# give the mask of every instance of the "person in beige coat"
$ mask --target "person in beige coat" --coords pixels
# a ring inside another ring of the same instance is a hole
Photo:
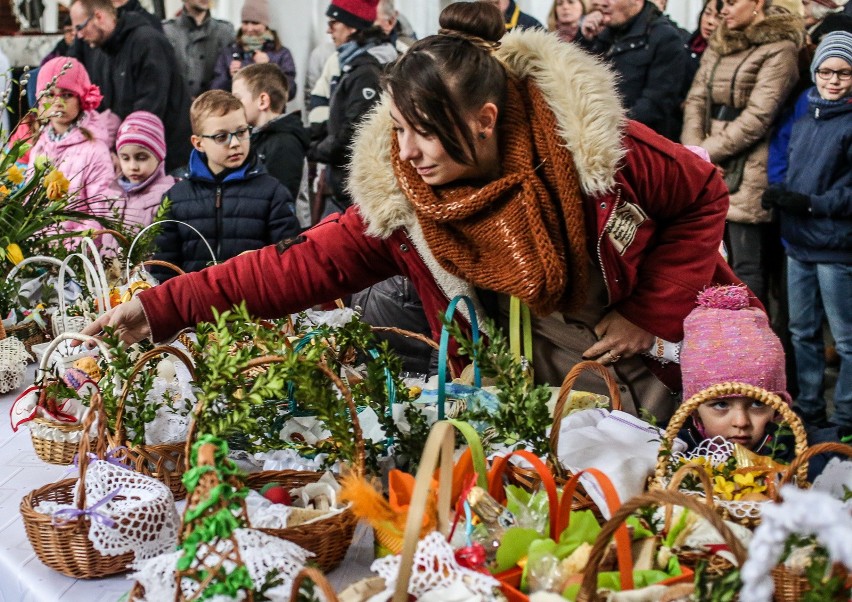
[[[765,260],[770,213],[761,208],[760,198],[767,185],[768,140],[773,121],[798,79],[797,55],[804,38],[804,27],[801,17],[781,10],[767,10],[771,0],[725,0],[721,14],[722,22],[711,38],[685,102],[684,123],[681,140],[683,144],[700,146],[708,152],[712,162],[724,169],[731,194],[726,231],[731,264],[735,272],[766,305],[767,298]]]

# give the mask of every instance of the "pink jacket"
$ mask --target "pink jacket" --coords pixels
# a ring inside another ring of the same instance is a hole
[[[110,131],[109,118],[94,111],[86,111],[75,129],[60,141],[52,142],[44,132],[30,151],[30,169],[32,169],[36,157],[45,154],[70,182],[69,193],[76,193],[76,198],[86,204],[91,212],[103,215],[109,215],[109,205],[106,199],[110,196],[110,187],[115,178],[115,172],[109,149]],[[94,221],[84,223],[66,222],[59,227],[66,230],[100,229],[100,225]],[[84,128],[93,135],[94,139],[90,141],[80,129]]]
[[[174,185],[175,179],[165,173],[164,163],[162,161],[158,168],[148,179],[136,186],[130,188],[129,183],[123,176],[114,182],[111,191],[111,196],[117,199],[117,207],[123,215],[126,223],[143,226],[151,224],[164,194]]]

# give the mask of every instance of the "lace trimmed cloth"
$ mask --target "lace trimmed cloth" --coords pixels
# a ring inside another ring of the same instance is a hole
[[[236,529],[234,533],[241,560],[247,568],[256,590],[262,587],[273,573],[280,584],[263,592],[268,600],[279,602],[285,602],[289,600],[291,586],[294,578],[313,554],[291,542],[270,536],[254,529]],[[176,589],[175,576],[178,560],[183,552],[179,550],[134,563],[135,572],[130,577],[144,586],[145,594],[137,602],[158,602],[175,599]],[[181,584],[183,599],[195,599],[199,584],[191,579],[182,579]],[[232,544],[227,540],[219,540],[217,544],[218,555],[209,555],[199,548],[199,557],[211,559],[227,554]],[[226,561],[223,566],[229,572],[234,569],[234,562]],[[207,599],[215,602],[233,599],[220,596]]]
[[[455,558],[454,551],[443,535],[438,532],[432,532],[418,542],[407,592],[417,600],[436,589],[450,588],[457,584],[461,585],[475,596],[480,596],[482,600],[494,600],[494,589],[499,587],[499,582],[490,576],[459,566]],[[370,600],[383,601],[393,595],[400,566],[400,555],[381,558],[372,563],[371,569],[385,580],[386,590]]]
[[[13,337],[9,337],[4,339],[0,340],[0,393],[6,393],[19,388],[23,383],[24,377],[26,373],[26,365],[30,358],[23,344],[19,339]]]
[[[703,440],[699,445],[689,452],[674,451],[671,456],[676,466],[681,459],[684,463],[700,458],[704,458],[715,466],[725,463],[734,453],[734,444],[719,436],[718,436],[713,438]],[[724,508],[732,518],[738,521],[761,518],[762,509],[767,505],[764,501],[725,500],[715,495],[714,500],[717,506]],[[682,493],[693,495],[703,495],[703,492],[681,490]]]
[[[741,571],[743,586],[740,593],[740,599],[752,602],[772,602],[775,585],[771,573],[781,558],[787,538],[791,535],[813,535],[827,551],[831,562],[843,564],[847,569],[852,568],[852,516],[848,505],[824,492],[816,490],[803,490],[787,485],[780,490],[784,502],[767,504],[763,511],[761,524],[757,528],[748,549],[748,557]]]
[[[96,551],[108,556],[117,556],[131,551],[135,552],[137,560],[152,558],[176,547],[179,522],[173,496],[169,489],[159,481],[108,461],[94,460],[88,466],[86,472],[86,502],[90,519],[89,538]],[[40,512],[54,515],[56,522],[75,519],[77,500],[75,484],[75,503],[71,505],[60,505],[53,502],[43,502],[35,509]]]

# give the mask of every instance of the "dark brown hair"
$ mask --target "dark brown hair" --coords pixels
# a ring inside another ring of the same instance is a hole
[[[280,67],[273,63],[261,63],[249,65],[241,69],[235,74],[233,81],[243,80],[254,100],[262,93],[266,93],[270,99],[270,109],[276,113],[281,113],[285,109],[289,91],[289,85],[286,77]]]
[[[244,108],[241,102],[229,92],[222,90],[209,90],[198,96],[192,104],[190,108],[190,116],[192,133],[198,136],[202,135],[203,121],[210,116],[222,116],[237,110],[244,111]]]
[[[481,2],[457,2],[446,7],[440,14],[440,33],[418,41],[391,67],[382,84],[404,119],[415,129],[437,137],[448,154],[457,162],[469,165],[476,163],[474,136],[466,122],[466,116],[488,102],[493,102],[498,108],[498,117],[502,115],[506,97],[507,77],[504,67],[492,53],[505,33],[503,16],[495,5]]]
[[[105,13],[117,16],[117,12],[114,5],[112,4],[111,0],[73,0],[72,4],[78,3],[85,9],[87,16],[93,15],[96,10],[100,10]]]

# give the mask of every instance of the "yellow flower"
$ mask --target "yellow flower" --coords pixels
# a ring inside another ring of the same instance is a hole
[[[24,175],[21,169],[17,165],[13,165],[9,167],[5,174],[6,177],[12,184],[17,185],[24,181]]]
[[[67,194],[70,183],[59,170],[54,169],[45,176],[44,181],[46,191],[46,195],[49,200],[58,200]]]
[[[733,474],[734,483],[738,486],[738,494],[737,499],[748,493],[763,493],[767,488],[766,482],[755,481],[755,473],[749,472],[743,474]]]
[[[714,482],[713,491],[724,499],[729,500],[733,500],[733,493],[736,487],[735,483],[726,480],[723,476],[718,475],[714,477]]]
[[[19,263],[24,259],[22,251],[19,246],[19,245],[15,243],[10,243],[6,248],[6,257],[13,265],[17,265]]]
[[[4,199],[9,195],[10,191],[5,185],[0,185],[0,200]]]

